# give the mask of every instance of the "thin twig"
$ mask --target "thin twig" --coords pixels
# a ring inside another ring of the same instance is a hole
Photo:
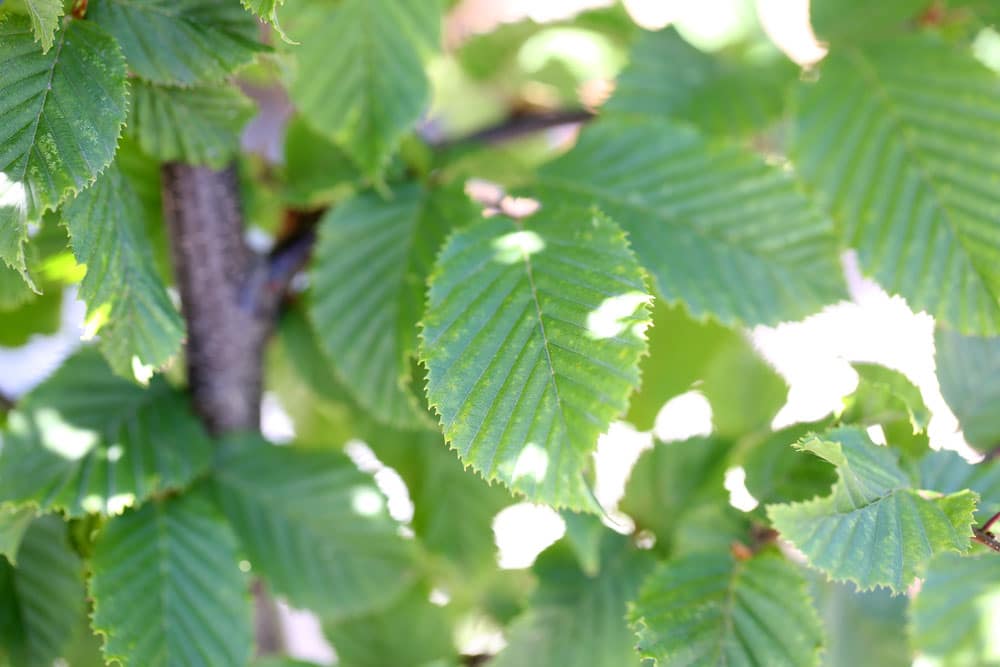
[[[449,140],[433,145],[435,149],[441,150],[469,144],[498,143],[519,139],[531,134],[558,127],[584,123],[595,117],[594,112],[586,109],[576,109],[534,113],[515,113],[498,124],[459,138]]]

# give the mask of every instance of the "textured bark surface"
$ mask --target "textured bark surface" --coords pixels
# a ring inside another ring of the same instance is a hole
[[[218,171],[178,164],[168,164],[163,167],[163,200],[175,270],[188,332],[186,351],[189,383],[196,408],[211,432],[217,435],[235,431],[256,431],[259,427],[263,346],[270,331],[272,313],[261,313],[254,291],[264,264],[249,251],[243,240],[243,226],[235,170]]]

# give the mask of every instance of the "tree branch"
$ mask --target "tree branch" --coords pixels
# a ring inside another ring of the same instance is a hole
[[[558,127],[584,123],[594,118],[596,113],[586,109],[575,109],[534,113],[522,112],[513,114],[496,125],[477,131],[465,136],[433,144],[434,149],[442,150],[470,144],[486,144],[500,143],[519,139],[531,134]]]

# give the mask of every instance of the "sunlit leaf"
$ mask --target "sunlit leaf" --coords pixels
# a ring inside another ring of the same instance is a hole
[[[498,479],[532,500],[575,509],[596,509],[586,478],[598,437],[625,408],[628,394],[638,383],[638,360],[645,351],[644,328],[649,319],[643,275],[620,229],[604,216],[579,210],[546,209],[523,223],[496,216],[454,233],[440,254],[431,282],[427,311],[423,320],[421,359],[428,368],[427,398],[441,418],[442,432],[464,461],[489,479]]]

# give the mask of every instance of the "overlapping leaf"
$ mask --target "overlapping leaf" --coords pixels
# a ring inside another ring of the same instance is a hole
[[[995,74],[968,54],[937,39],[917,36],[835,51],[821,65],[819,81],[801,85],[792,151],[798,172],[818,191],[836,219],[844,241],[859,251],[863,269],[876,277],[886,288],[905,296],[912,308],[925,310],[965,333],[1000,333],[1000,243],[995,214],[1000,198],[988,175],[1000,167],[1000,85]]]
[[[282,37],[287,39],[282,30],[278,22],[277,11],[280,6],[284,4],[284,0],[240,0],[246,9],[251,11],[263,20],[271,24],[272,27],[277,30]]]
[[[999,618],[995,601],[1000,592],[1000,560],[993,553],[963,557],[953,554],[941,554],[931,561],[923,584],[910,609],[910,633],[914,647],[939,664],[948,667],[973,667],[996,664],[1000,659],[1000,646],[995,631]]]
[[[725,550],[733,540],[744,538],[750,530],[745,518],[728,504],[728,492],[724,487],[725,472],[730,465],[728,458],[733,443],[722,439],[697,437],[681,442],[656,443],[652,449],[643,453],[632,470],[620,508],[634,519],[638,528],[652,533],[657,539],[656,548],[660,553],[673,555],[715,548]]]
[[[728,62],[720,56],[705,53],[688,44],[672,27],[658,32],[643,32],[630,53],[630,63],[617,79],[614,95],[605,107],[606,112],[672,118],[687,121],[716,136],[742,136],[764,128],[777,119],[783,110],[786,93],[796,76],[796,67],[778,53],[767,54],[757,62]]]
[[[60,369],[21,401],[17,409],[9,415],[0,462],[0,501],[32,502],[44,509],[59,509],[74,517],[90,512],[114,513],[159,491],[182,487],[207,468],[213,445],[188,406],[188,399],[157,378],[148,390],[115,375],[96,351],[87,347],[65,362]]]
[[[510,626],[507,645],[492,662],[497,667],[561,667],[565,665],[586,665],[590,667],[620,667],[639,666],[640,660],[634,649],[634,639],[625,622],[626,603],[634,597],[643,578],[651,570],[652,560],[649,554],[633,549],[623,537],[607,532],[601,551],[601,572],[595,576],[589,576],[581,570],[571,549],[561,541],[540,556],[533,569],[539,578],[539,587],[528,610]]]
[[[30,23],[26,17],[8,15],[0,17],[0,134],[0,259],[23,273],[26,269],[23,245],[27,238],[28,222],[40,222],[43,213],[90,184],[111,161],[126,114],[126,72],[124,60],[116,41],[90,22],[74,21],[58,34],[53,48],[43,55],[34,39]]]
[[[335,647],[339,665],[346,667],[384,667],[390,665],[412,665],[416,667],[428,667],[439,664],[452,664],[459,658],[452,637],[454,630],[449,608],[431,604],[428,587],[421,583],[414,586],[390,607],[373,614],[354,617],[324,626],[324,632]],[[386,637],[394,637],[395,641],[386,641]]]
[[[822,657],[823,667],[911,667],[914,661],[906,631],[906,611],[909,601],[906,596],[894,595],[885,589],[859,593],[852,584],[824,581],[817,572],[812,579],[812,592],[822,623],[826,640]]]
[[[175,665],[246,665],[252,653],[253,630],[247,580],[238,567],[238,549],[235,537],[210,502],[199,493],[190,493],[163,501],[154,501],[110,521],[98,536],[92,561],[93,574],[89,592],[94,601],[93,626],[104,638],[104,657],[118,661],[125,667],[165,667]]]
[[[262,48],[257,41],[257,24],[236,0],[90,0],[88,7],[88,18],[109,31],[121,45],[130,68],[140,77],[159,84],[194,84],[221,80],[238,67],[251,61]]]
[[[67,539],[66,525],[60,517],[50,515],[35,520],[28,529],[19,548],[16,568],[0,557],[0,662],[5,656],[15,667],[49,667],[67,646],[84,614],[84,566]]]
[[[60,18],[63,14],[65,3],[61,0],[22,0],[18,2],[8,2],[16,12],[19,8],[30,17],[33,32],[36,40],[41,44],[43,52],[47,52],[54,44],[54,35],[60,25]]]
[[[804,317],[845,294],[832,224],[801,194],[787,173],[768,165],[746,149],[709,141],[694,130],[664,120],[609,118],[586,129],[576,147],[568,154],[542,169],[535,192],[546,206],[569,200],[596,205],[626,230],[638,257],[653,276],[657,291],[667,302],[682,301],[697,320],[711,315],[725,324],[757,324]]]
[[[815,454],[836,466],[839,478],[828,496],[807,501],[769,506],[767,510],[773,526],[788,540],[805,554],[810,564],[837,581],[853,581],[862,591],[881,585],[901,593],[923,569],[931,557],[939,553],[968,551],[977,495],[969,490],[946,495],[921,493],[900,467],[892,449],[875,446],[862,431],[854,428],[842,428],[803,440],[796,446],[801,450]]]
[[[701,554],[665,562],[645,581],[635,602],[630,606],[629,617],[638,637],[638,648],[643,657],[652,658],[659,667],[698,665],[760,665],[798,667],[818,665],[823,629],[809,599],[806,582],[796,567],[775,553],[765,552],[745,561],[735,560],[727,554]]]
[[[964,435],[969,444],[981,449],[990,449],[1000,444],[1000,382],[1000,338],[967,337],[940,327],[935,334],[936,362],[937,375],[944,398],[959,420]]]
[[[815,456],[792,456],[791,445],[811,433],[823,431],[831,425],[832,419],[818,421],[793,425],[775,432],[756,442],[742,460],[742,465],[745,471],[745,485],[752,496],[762,504],[807,500],[827,492],[836,480],[836,472],[828,463]]]
[[[139,81],[132,85],[132,105],[128,130],[146,154],[161,161],[181,161],[220,168],[226,164],[239,148],[240,129],[253,113],[252,103],[237,88],[227,85],[184,87],[154,85]]]
[[[286,196],[293,204],[306,208],[332,203],[340,193],[349,192],[350,185],[361,177],[358,168],[344,150],[311,128],[301,116],[296,116],[288,122],[284,142],[284,153]]]
[[[302,44],[296,49],[297,69],[289,88],[293,101],[315,128],[344,146],[368,175],[375,176],[380,171],[406,131],[417,121],[430,99],[430,88],[422,63],[424,54],[438,47],[442,9],[439,0],[345,0],[338,3],[303,3],[289,7],[289,33]]]
[[[941,493],[953,493],[968,489],[976,492],[980,500],[977,516],[980,521],[984,521],[1000,509],[1000,465],[993,461],[985,461],[972,465],[955,452],[940,450],[927,453],[919,462],[918,469],[921,487]]]
[[[4,556],[12,564],[16,564],[18,550],[25,533],[36,516],[35,509],[28,507],[0,506],[0,556]]]
[[[409,427],[426,424],[426,411],[407,385],[417,344],[417,323],[423,312],[426,283],[436,253],[450,228],[476,219],[476,212],[460,189],[429,191],[418,185],[409,185],[395,191],[391,200],[384,200],[373,192],[359,195],[333,208],[320,223],[319,239],[311,275],[312,295],[310,317],[322,346],[332,364],[361,405],[376,418],[391,425]]]
[[[276,447],[252,440],[233,442],[220,461],[214,478],[217,499],[238,535],[254,568],[269,582],[273,590],[297,606],[311,609],[332,621],[386,607],[414,581],[412,544],[404,541],[386,511],[385,500],[369,476],[359,472],[347,457],[337,452]]]
[[[489,479],[498,479],[533,500],[576,509],[595,509],[586,478],[598,437],[626,407],[628,395],[638,383],[638,360],[645,350],[643,329],[649,320],[643,275],[618,227],[602,215],[571,209],[545,209],[524,223],[498,217],[485,220],[454,234],[441,253],[431,283],[422,334],[421,358],[428,368],[427,396],[440,416],[444,435],[465,461]]]
[[[144,229],[144,214],[140,201],[129,183],[117,168],[111,168],[90,188],[82,193],[64,209],[63,219],[70,233],[72,246],[78,262],[88,267],[80,288],[80,296],[87,304],[89,317],[102,316],[107,319],[100,329],[102,350],[117,374],[131,378],[136,364],[160,368],[179,351],[184,335],[184,325],[153,265],[152,251]]]

